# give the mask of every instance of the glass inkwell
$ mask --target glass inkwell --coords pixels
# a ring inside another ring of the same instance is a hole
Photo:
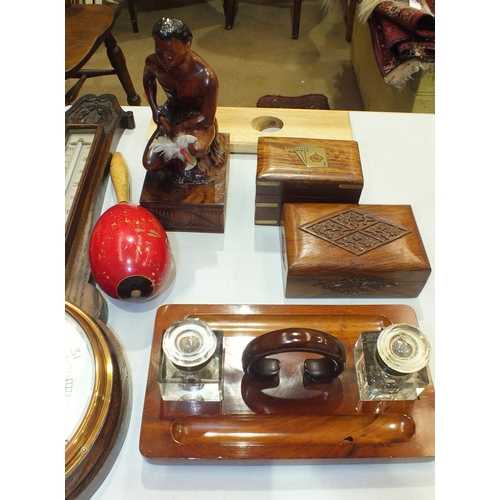
[[[360,399],[362,401],[403,400],[415,400],[430,382],[428,365],[431,349],[427,338],[418,328],[408,324],[394,324],[385,328],[380,332],[363,332],[355,343],[354,350],[354,359]]]
[[[163,333],[162,350],[157,380],[163,401],[223,401],[223,331],[214,331],[205,323],[198,319],[184,319],[174,323]]]

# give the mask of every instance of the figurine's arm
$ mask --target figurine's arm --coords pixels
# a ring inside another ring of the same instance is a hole
[[[157,80],[156,73],[152,69],[150,60],[147,57],[146,62],[143,74],[143,85],[145,93],[146,98],[152,110],[152,116],[155,123],[159,124],[159,111],[157,101]]]
[[[180,123],[175,133],[184,132],[188,133],[196,131],[208,130],[214,127],[218,98],[218,81],[216,77],[213,73],[207,73],[205,78],[197,83],[198,87],[197,91],[195,92],[201,94],[199,113]]]
[[[204,84],[206,91],[201,108],[201,113],[197,125],[198,128],[207,129],[213,126],[214,124],[216,114],[218,99],[218,82],[215,75],[208,75]]]

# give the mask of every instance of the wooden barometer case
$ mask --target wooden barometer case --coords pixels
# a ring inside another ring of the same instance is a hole
[[[123,129],[135,127],[133,112],[124,112],[113,95],[84,95],[66,111],[66,184],[65,261],[65,384],[66,388],[65,424],[66,428],[65,457],[65,495],[67,499],[88,499],[93,495],[109,472],[123,444],[130,417],[130,387],[126,360],[118,339],[107,326],[107,306],[101,294],[92,283],[88,253],[88,247],[91,231],[101,212],[106,186],[110,159]]]

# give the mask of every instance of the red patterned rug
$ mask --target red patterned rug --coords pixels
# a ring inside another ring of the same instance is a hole
[[[421,10],[402,5],[402,2],[393,0],[379,2],[373,10],[369,21],[376,61],[386,83],[398,87],[403,86],[413,72],[433,67],[435,61],[435,0],[420,0]]]
[[[295,96],[266,95],[258,99],[256,107],[265,108],[281,108],[304,109],[317,109],[328,110],[330,109],[327,97],[322,94],[305,94],[307,95]]]

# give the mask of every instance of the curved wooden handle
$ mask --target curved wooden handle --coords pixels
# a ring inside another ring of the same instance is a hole
[[[118,203],[129,203],[129,198],[130,187],[129,180],[129,173],[127,165],[123,156],[121,153],[118,152],[113,154],[110,167],[110,175],[115,191]]]
[[[253,339],[246,347],[243,352],[242,359],[243,371],[254,381],[264,381],[274,378],[279,372],[281,366],[279,360],[266,357],[275,354],[300,351],[314,353],[324,356],[318,359],[305,359],[304,364],[305,375],[314,383],[320,383],[329,382],[341,374],[344,369],[346,361],[346,355],[344,347],[336,337],[319,330],[303,328],[285,328],[266,333]]]

